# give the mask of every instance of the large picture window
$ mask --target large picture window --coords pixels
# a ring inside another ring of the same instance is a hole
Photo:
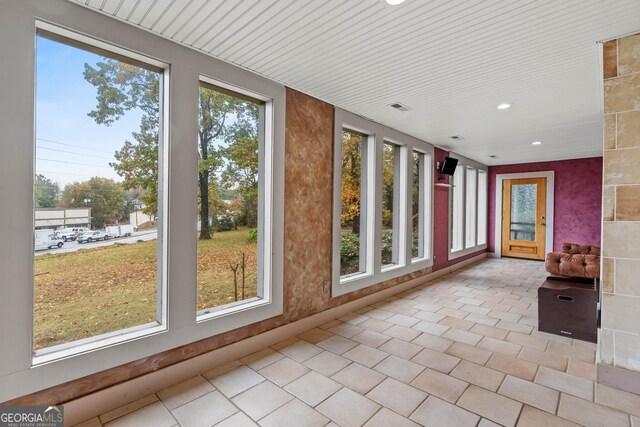
[[[424,142],[342,110],[336,109],[335,129],[334,246],[332,295],[337,296],[415,271],[432,265],[433,261],[431,254],[433,181],[432,172],[433,147]]]
[[[207,82],[201,82],[199,92],[199,128],[197,145],[198,159],[197,285],[197,312],[202,315],[210,314],[223,307],[263,298],[262,280],[258,280],[262,261],[258,251],[263,213],[258,209],[259,203],[260,159],[264,153],[265,113],[265,101],[228,90]]]
[[[101,339],[143,330],[164,324],[163,272],[163,195],[160,190],[165,175],[162,166],[163,128],[163,98],[164,70],[160,67],[73,40],[39,29],[36,39],[36,118],[34,199],[34,291],[33,346],[36,356]]]
[[[486,248],[487,216],[487,170],[486,166],[462,157],[456,157],[459,161],[453,177],[453,185],[450,198],[450,245],[449,258],[452,259],[461,256]]]

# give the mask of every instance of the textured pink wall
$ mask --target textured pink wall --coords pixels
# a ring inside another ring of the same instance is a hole
[[[488,252],[495,252],[495,218],[496,174],[547,171],[554,171],[555,184],[554,189],[555,204],[554,211],[554,250],[558,251],[563,242],[600,245],[602,193],[602,172],[603,168],[602,157],[557,161],[497,166],[489,167],[489,179]]]
[[[448,244],[449,212],[448,208],[449,198],[449,188],[436,186],[434,188],[434,257],[433,271],[439,270],[473,257],[484,252],[483,250],[463,256],[451,261],[448,260]],[[440,149],[436,147],[434,153],[434,182],[446,183],[449,180],[438,181],[439,175],[436,169],[437,162],[441,162],[448,155],[447,151]]]

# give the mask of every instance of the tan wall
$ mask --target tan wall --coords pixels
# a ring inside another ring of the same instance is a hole
[[[640,372],[640,34],[604,43],[604,165],[603,236],[603,274],[602,327],[599,351],[601,364]]]

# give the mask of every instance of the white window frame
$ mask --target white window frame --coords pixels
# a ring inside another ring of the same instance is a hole
[[[421,200],[418,201],[419,211],[419,256],[410,258],[412,263],[419,263],[425,260],[432,260],[433,240],[433,197],[434,179],[433,164],[434,160],[433,153],[428,153],[414,147],[410,155],[410,163],[414,152],[422,156],[419,167],[419,187],[423,190],[419,195]],[[410,222],[409,227],[411,231],[411,235],[410,244],[411,250],[408,254],[412,254],[412,242],[413,226]],[[411,186],[413,183],[412,170],[408,172],[411,177]],[[410,200],[410,218],[412,214],[412,200]],[[412,199],[412,188],[409,192]],[[420,254],[422,249],[422,256]]]
[[[332,297],[338,296],[413,272],[433,266],[433,179],[432,166],[434,149],[432,145],[344,110],[336,107],[334,125],[334,184],[332,286]],[[366,243],[363,251],[367,268],[364,272],[340,277],[341,188],[342,142],[342,129],[352,130],[368,136],[367,144],[371,149],[363,153],[362,164],[367,166],[366,175],[366,190],[362,193],[368,198],[364,202],[366,210],[366,229],[360,227]],[[385,142],[400,146],[400,161],[404,166],[400,166],[398,224],[398,264],[382,267],[381,260],[382,179],[383,146]],[[414,150],[426,155],[424,176],[428,179],[424,204],[428,208],[424,219],[425,235],[425,251],[428,257],[411,259],[411,238],[412,232],[411,215],[412,189],[410,184],[412,180],[411,154]]]
[[[451,152],[448,157],[456,158],[458,162],[456,169],[456,173],[461,173],[462,193],[461,219],[453,217],[454,206],[453,188],[450,189],[449,204],[449,226],[448,259],[453,260],[460,257],[483,250],[487,249],[486,236],[484,244],[477,244],[477,232],[478,228],[477,221],[478,217],[477,213],[479,192],[477,187],[479,182],[478,175],[481,171],[488,174],[488,167],[480,163]],[[476,236],[474,237],[475,245],[467,246],[466,242],[467,202],[467,168],[471,168],[476,170],[475,191],[475,205],[471,214],[475,223]],[[453,229],[455,220],[460,221],[461,227],[460,234],[461,232],[463,248],[458,250],[452,250]],[[486,193],[488,198],[488,187]]]
[[[255,74],[63,0],[51,0],[44,3],[20,2],[0,3],[0,38],[13,41],[1,46],[3,56],[14,58],[16,70],[0,80],[0,94],[12,100],[11,107],[2,109],[0,126],[3,142],[0,146],[0,182],[12,182],[11,186],[0,187],[3,197],[12,204],[0,204],[0,217],[9,219],[6,238],[13,244],[0,246],[0,270],[8,279],[0,289],[0,339],[5,344],[0,369],[0,384],[11,386],[0,387],[0,402],[9,400],[210,337],[281,314],[283,300],[284,172],[285,87]],[[63,352],[49,353],[46,358],[34,358],[32,353],[33,297],[33,215],[16,215],[16,212],[33,212],[35,66],[35,41],[36,26],[99,47],[134,58],[139,55],[143,62],[166,64],[164,100],[164,125],[168,130],[163,148],[165,155],[162,161],[167,177],[162,185],[164,212],[163,224],[165,301],[162,327],[115,335],[103,340],[74,346]],[[265,233],[269,234],[271,241],[265,245],[263,253],[271,250],[269,266],[265,271],[270,284],[268,303],[251,309],[247,307],[200,322],[196,315],[196,245],[197,189],[193,179],[197,172],[197,156],[192,142],[197,140],[199,80],[200,75],[210,76],[233,87],[234,91],[245,90],[272,100],[273,121],[267,125],[272,150],[265,150]]]
[[[488,172],[479,168],[477,176],[477,183],[478,187],[477,198],[477,218],[476,241],[478,245],[486,245],[488,237],[488,177],[489,179]],[[484,183],[481,183],[481,177],[483,177]]]
[[[407,192],[403,190],[407,184],[406,181],[407,176],[406,169],[408,165],[406,145],[396,143],[387,139],[383,141],[382,148],[379,157],[379,174],[383,175],[384,151],[384,146],[387,145],[391,146],[394,153],[393,187],[393,200],[392,239],[392,264],[383,265],[381,260],[381,270],[385,271],[396,268],[401,265],[404,265],[407,256],[405,239],[408,237],[402,231],[405,227],[406,216],[403,211],[406,204],[406,196]],[[380,202],[379,207],[380,211],[379,215],[380,221],[380,239],[382,239],[382,189],[384,185],[383,179],[380,180]],[[379,255],[382,258],[381,250]]]

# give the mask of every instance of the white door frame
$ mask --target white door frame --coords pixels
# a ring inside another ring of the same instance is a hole
[[[495,214],[495,237],[494,244],[496,257],[501,258],[502,238],[502,196],[503,180],[508,179],[539,178],[547,178],[546,199],[546,222],[545,245],[545,254],[553,251],[554,210],[554,171],[541,171],[539,172],[496,174],[495,195],[495,203],[496,207]]]

